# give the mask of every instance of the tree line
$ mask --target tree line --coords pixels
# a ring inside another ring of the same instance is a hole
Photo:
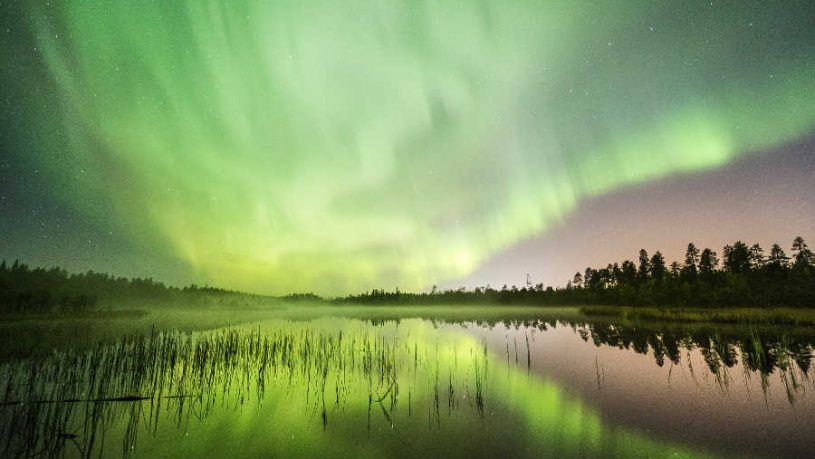
[[[428,293],[407,293],[396,291],[373,290],[359,295],[352,295],[340,301],[380,304],[449,304],[472,303],[573,305],[597,304],[635,306],[744,307],[815,307],[815,256],[801,236],[794,238],[789,257],[779,244],[773,244],[768,253],[758,244],[749,245],[740,241],[724,247],[720,254],[710,248],[698,249],[694,243],[688,244],[683,261],[668,264],[659,250],[650,255],[645,249],[640,250],[636,261],[628,260],[597,268],[589,267],[573,276],[564,287],[546,287],[542,284],[496,288],[488,286],[471,289],[439,290],[435,287]]]
[[[150,278],[128,278],[90,271],[72,274],[61,268],[33,268],[16,260],[10,266],[4,259],[0,264],[0,314],[19,313],[41,313],[54,311],[73,312],[81,312],[90,310],[100,306],[121,306],[130,303],[159,303],[174,302],[195,305],[200,304],[200,300],[222,299],[235,296],[248,297],[248,295],[212,287],[192,285],[180,288],[165,285]]]
[[[441,290],[434,286],[430,292],[410,293],[378,289],[334,300],[339,303],[384,304],[505,304],[734,307],[815,307],[815,256],[802,237],[795,237],[789,257],[780,245],[774,243],[767,254],[759,244],[748,245],[740,241],[724,247],[720,255],[710,248],[699,249],[692,243],[688,244],[683,262],[667,263],[660,250],[649,255],[646,250],[640,250],[636,261],[627,260],[598,268],[589,267],[573,276],[564,287],[545,286],[541,283],[521,287],[504,285],[499,290],[490,286]],[[174,303],[191,307],[212,306],[239,306],[248,303],[265,304],[276,299],[210,287],[191,286],[179,288],[165,285],[150,278],[128,278],[90,271],[73,275],[60,268],[32,268],[18,260],[9,265],[4,259],[0,264],[0,314],[63,311],[82,312],[102,306],[120,307],[127,304]],[[288,301],[316,302],[323,299],[313,294],[292,294],[279,298]]]

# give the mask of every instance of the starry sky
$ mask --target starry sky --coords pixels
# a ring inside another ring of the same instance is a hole
[[[521,284],[529,272],[536,282],[562,284],[578,269],[636,256],[637,248],[662,249],[671,260],[689,240],[717,248],[738,238],[787,245],[796,234],[815,238],[815,3],[806,0],[781,2],[388,1],[109,0],[21,1],[0,1],[0,258],[131,276],[151,276],[173,284],[202,283],[260,293],[309,291],[332,296],[374,288],[421,290],[433,286]]]

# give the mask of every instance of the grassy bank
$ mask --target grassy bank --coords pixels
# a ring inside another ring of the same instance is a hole
[[[742,323],[784,325],[815,325],[815,308],[723,308],[719,309],[695,308],[619,307],[615,306],[588,306],[580,308],[580,312],[590,317],[605,317],[626,320],[648,320],[702,323]]]

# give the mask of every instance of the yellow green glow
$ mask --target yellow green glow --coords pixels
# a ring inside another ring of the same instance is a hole
[[[379,286],[418,289],[470,273],[486,259],[520,240],[542,232],[578,207],[581,200],[637,183],[721,166],[747,153],[795,139],[815,127],[815,80],[805,55],[808,43],[797,35],[805,15],[764,5],[663,4],[658,11],[649,1],[604,6],[572,1],[531,2],[215,1],[141,2],[72,0],[60,5],[38,5],[29,14],[56,95],[29,112],[41,149],[31,153],[60,184],[60,198],[89,215],[112,219],[128,235],[189,266],[201,279],[221,286],[266,293],[309,290],[334,295]]]
[[[436,328],[429,322],[416,319],[389,322],[373,327],[365,321],[332,318],[303,323],[269,321],[261,326],[268,331],[282,326],[287,334],[313,333],[314,337],[335,336],[341,329],[346,340],[374,342],[384,338],[388,346],[393,346],[394,368],[399,387],[398,403],[386,419],[378,405],[374,404],[368,428],[368,395],[385,392],[360,372],[360,368],[336,375],[333,366],[326,385],[327,427],[322,426],[314,382],[298,366],[292,374],[283,373],[267,383],[265,395],[260,403],[253,395],[238,396],[221,387],[211,388],[228,400],[192,426],[183,438],[170,419],[159,424],[165,426],[158,437],[148,431],[139,435],[138,455],[163,456],[168,448],[177,454],[189,457],[221,457],[225,455],[299,457],[458,457],[507,455],[525,457],[611,457],[696,458],[715,457],[705,451],[652,438],[640,432],[603,421],[598,412],[550,381],[542,379],[490,352],[484,353],[482,342],[461,328]],[[483,380],[485,418],[480,418],[474,404],[463,395],[474,396],[476,365]],[[441,396],[439,416],[434,415],[433,401],[435,372],[439,375]],[[448,409],[448,381],[452,381],[459,401],[456,408]],[[335,407],[335,383],[344,387],[342,403]],[[174,416],[174,409],[167,409],[168,417]],[[110,444],[117,444],[118,438],[109,438]],[[419,359],[414,366],[414,348]],[[308,389],[311,398],[306,402]]]

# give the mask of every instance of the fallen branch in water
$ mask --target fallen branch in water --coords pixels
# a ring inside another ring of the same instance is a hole
[[[125,396],[91,399],[74,399],[52,400],[17,401],[10,401],[0,402],[0,406],[10,406],[26,404],[44,404],[67,403],[79,403],[102,402],[131,402],[158,399],[170,399],[189,398],[193,395],[179,395],[157,396],[152,397],[137,395],[129,395]]]

